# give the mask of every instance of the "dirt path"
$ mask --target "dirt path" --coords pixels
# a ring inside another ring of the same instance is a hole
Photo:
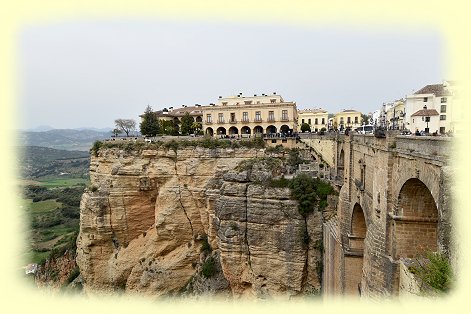
[[[51,250],[55,245],[58,242],[63,238],[64,238],[65,235],[62,235],[48,241],[42,242],[37,244],[36,247],[38,249],[46,249]]]

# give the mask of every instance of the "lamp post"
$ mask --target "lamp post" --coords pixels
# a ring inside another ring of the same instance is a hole
[[[428,134],[429,134],[429,129],[428,124],[430,121],[430,116],[428,116],[426,115],[425,118],[426,126],[425,133]],[[424,105],[423,109],[426,111],[427,109],[427,107],[428,106]],[[425,111],[425,115],[426,113]]]

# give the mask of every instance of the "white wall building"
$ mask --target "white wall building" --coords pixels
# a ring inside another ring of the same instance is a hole
[[[405,111],[406,115],[405,120],[406,128],[413,132],[417,129],[420,131],[425,130],[426,124],[424,124],[425,120],[425,114],[430,117],[429,130],[431,133],[436,132],[443,134],[450,131],[454,132],[462,127],[462,118],[459,106],[454,104],[455,88],[455,84],[446,80],[443,84],[437,84],[427,85],[413,94],[406,97]]]

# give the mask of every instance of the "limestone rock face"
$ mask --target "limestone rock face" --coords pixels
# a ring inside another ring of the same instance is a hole
[[[234,296],[268,297],[273,296],[293,296],[311,289],[319,289],[320,281],[316,269],[321,258],[317,240],[321,239],[322,216],[318,211],[305,218],[298,213],[296,201],[291,200],[289,189],[264,187],[259,181],[273,176],[272,171],[233,171],[241,161],[264,156],[264,150],[242,148],[238,149],[222,149],[186,148],[175,151],[162,149],[125,152],[116,148],[101,149],[97,157],[92,156],[90,174],[93,188],[82,195],[80,233],[77,242],[77,261],[86,291],[113,291],[119,289],[158,296],[178,294],[187,286],[199,287],[206,292],[226,290]],[[211,279],[200,275],[209,256],[201,250],[207,241],[213,252],[219,273]]]

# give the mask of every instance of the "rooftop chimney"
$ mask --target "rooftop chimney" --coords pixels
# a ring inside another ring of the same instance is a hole
[[[219,99],[223,98],[221,97],[223,96],[219,96]]]
[[[276,95],[276,92],[273,92],[273,95]]]

